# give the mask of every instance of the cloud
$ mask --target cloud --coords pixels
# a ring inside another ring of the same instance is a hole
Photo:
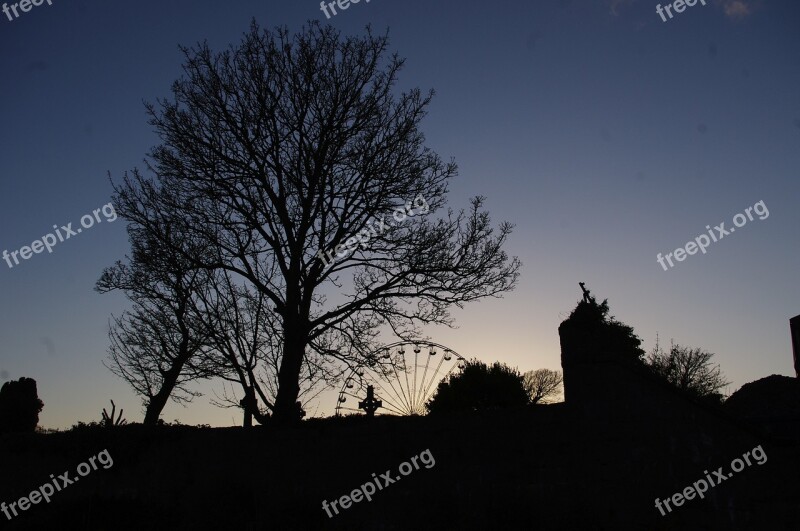
[[[732,18],[742,18],[750,14],[751,10],[749,6],[742,0],[731,0],[727,1],[723,4],[723,8],[726,15]]]
[[[721,8],[725,15],[732,19],[742,19],[751,15],[760,5],[762,0],[713,0],[715,5]],[[628,7],[639,0],[607,0],[611,14],[618,17],[620,8]]]
[[[754,10],[758,7],[759,0],[716,0],[715,3],[722,7],[723,11],[727,17],[734,19],[742,19],[752,14]]]

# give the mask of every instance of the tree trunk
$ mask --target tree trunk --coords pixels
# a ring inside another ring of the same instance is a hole
[[[161,413],[167,402],[171,394],[178,377],[180,369],[176,371],[172,369],[166,375],[161,387],[156,395],[152,397],[147,405],[144,421],[144,425],[149,426],[154,426],[158,423]]]
[[[306,338],[300,326],[290,326],[285,327],[285,339],[281,364],[278,376],[278,392],[276,398],[273,419],[279,424],[283,424],[297,422],[302,418],[300,409],[296,404],[300,389],[299,384],[299,378],[306,347]]]
[[[245,396],[242,402],[244,413],[243,425],[245,428],[252,427],[253,423],[253,411],[255,408],[257,403],[254,390],[252,386],[248,386],[245,390]]]
[[[147,426],[153,426],[157,424],[160,416],[168,400],[172,393],[185,364],[189,359],[191,354],[188,347],[188,330],[184,330],[182,340],[179,349],[179,355],[174,359],[171,367],[165,374],[160,388],[156,395],[151,398],[147,406],[145,417],[143,424]]]

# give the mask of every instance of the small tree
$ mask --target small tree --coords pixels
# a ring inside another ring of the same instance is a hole
[[[16,381],[5,382],[0,390],[0,432],[34,432],[38,424],[39,414],[42,410],[44,405],[38,396],[36,380],[24,377]]]
[[[426,405],[430,414],[523,406],[529,402],[521,374],[517,370],[497,361],[490,366],[478,360],[473,360],[466,363],[463,369],[439,383],[436,394]]]
[[[119,317],[112,317],[109,329],[109,361],[106,365],[114,374],[125,380],[142,399],[145,410],[144,425],[155,426],[170,398],[177,403],[187,403],[200,394],[189,389],[190,383],[216,376],[212,366],[202,354],[208,340],[194,310],[198,292],[208,283],[209,273],[192,265],[182,252],[199,255],[206,251],[206,246],[174,230],[175,221],[169,217],[167,205],[176,200],[171,189],[155,186],[138,179],[126,177],[124,185],[117,189],[114,202],[119,215],[129,221],[127,230],[132,252],[124,261],[119,261],[104,270],[95,287],[98,292],[123,291],[134,307]]]
[[[710,361],[714,354],[699,348],[690,348],[672,342],[669,352],[665,352],[660,346],[657,338],[655,347],[649,354],[647,358],[647,364],[654,373],[676,387],[690,393],[698,398],[709,399],[715,402],[721,402],[723,397],[719,391],[731,382],[726,381],[718,365],[712,365]]]
[[[544,403],[549,403],[553,397],[557,396],[561,392],[563,380],[563,375],[561,371],[554,371],[546,369],[538,369],[538,370],[526,372],[523,376],[523,383],[531,404]]]

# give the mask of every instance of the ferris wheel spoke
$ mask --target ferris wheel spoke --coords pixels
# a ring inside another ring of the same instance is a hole
[[[410,394],[411,387],[409,383],[408,372],[408,368],[405,362],[405,356],[403,359],[403,372],[405,373],[406,387],[403,392],[407,395],[407,401],[409,406],[409,410],[413,412],[413,407],[412,402],[413,398]],[[396,368],[395,371],[396,373]]]
[[[387,379],[386,381],[390,386],[392,390],[394,395],[397,397],[402,405],[402,395],[395,390],[394,385],[390,382],[392,381]],[[381,397],[385,403],[387,401],[390,401],[392,404],[394,399],[390,397],[392,396],[387,392]],[[387,390],[379,380],[376,380],[376,382],[380,387],[381,390]]]
[[[420,348],[415,344],[414,349],[414,362],[413,369],[414,367],[413,382],[413,387],[411,391],[412,411],[412,415],[416,410],[416,392],[418,361],[419,352]]]
[[[349,392],[345,392],[341,394],[344,395],[344,396],[356,399],[360,399],[359,395]]]
[[[374,355],[384,360],[377,363],[359,365],[352,368],[339,393],[337,401],[336,414],[349,413],[365,413],[356,405],[364,399],[369,385],[374,386],[376,399],[381,399],[383,413],[389,415],[401,415],[424,414],[426,401],[439,382],[451,375],[456,368],[464,363],[464,358],[448,348],[425,340],[408,342],[402,341],[381,347]],[[440,350],[439,360],[431,360],[431,353]],[[425,356],[425,364],[421,363],[420,355]],[[423,349],[427,349],[425,353],[421,354]],[[411,354],[414,350],[413,361]]]
[[[395,391],[404,408],[410,410],[411,406],[405,391],[402,385],[402,381],[397,371],[398,366],[402,360],[403,370],[406,371],[405,358],[398,357],[398,359],[387,368],[384,373],[387,382],[395,389],[393,381],[397,381],[397,389]],[[394,373],[392,377],[390,373],[390,369]]]
[[[385,367],[385,366],[381,368],[383,379],[391,388],[393,393],[397,397],[401,404],[404,402],[404,397],[402,393],[402,386],[398,377],[397,376],[396,369],[394,365],[389,366],[396,371],[394,373],[394,379],[389,372],[389,368]],[[400,391],[397,390],[392,382],[393,380],[397,380]]]
[[[447,372],[442,378],[446,378],[450,376],[458,366],[461,362],[466,361],[462,358],[456,358],[460,361],[457,363],[450,367],[450,368]]]
[[[428,347],[428,355],[426,359],[426,363],[424,369],[420,389],[420,395],[416,399],[420,407],[420,411],[422,411],[424,404],[425,399],[427,395],[428,390],[425,385],[425,382],[430,364],[432,347]],[[441,365],[443,359],[444,358],[440,357],[439,365]],[[436,378],[432,377],[432,381]]]
[[[433,383],[438,381],[439,382],[443,381],[449,377],[458,366],[461,361],[463,361],[463,358],[457,356],[457,362],[452,365],[446,373],[440,378],[438,380],[434,378],[431,381],[429,388],[432,387]],[[444,359],[444,355],[440,362],[440,366]],[[438,373],[438,367],[437,370]]]
[[[406,409],[410,412],[413,408],[409,394],[408,373],[408,369],[405,363],[405,360],[403,360],[403,372],[405,376],[406,386],[403,388],[401,376],[397,372],[397,367],[394,368],[398,388],[403,399]]]
[[[424,396],[421,397],[424,402],[429,395],[429,394],[433,385],[441,380],[436,377],[439,373],[441,367],[445,360],[444,354],[440,357],[436,368],[427,387],[426,387],[424,392]],[[426,364],[426,373],[428,368]]]
[[[392,412],[397,415],[401,416],[405,416],[406,414],[403,409],[399,407],[392,403],[384,403],[383,408],[384,408]]]
[[[390,394],[387,389],[386,393],[380,398],[385,399],[389,398],[391,402],[393,399],[389,397],[394,394],[400,402],[402,410],[403,394],[396,389],[392,383],[392,378],[387,367],[383,366],[381,368],[381,374],[382,378],[379,378],[374,380],[380,387],[382,389],[386,390],[381,381],[388,383],[393,393]],[[395,377],[397,374],[395,372]]]

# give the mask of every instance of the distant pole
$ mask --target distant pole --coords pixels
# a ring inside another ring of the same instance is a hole
[[[800,314],[790,319],[790,325],[793,349],[794,365],[796,373],[796,377],[800,377]]]

